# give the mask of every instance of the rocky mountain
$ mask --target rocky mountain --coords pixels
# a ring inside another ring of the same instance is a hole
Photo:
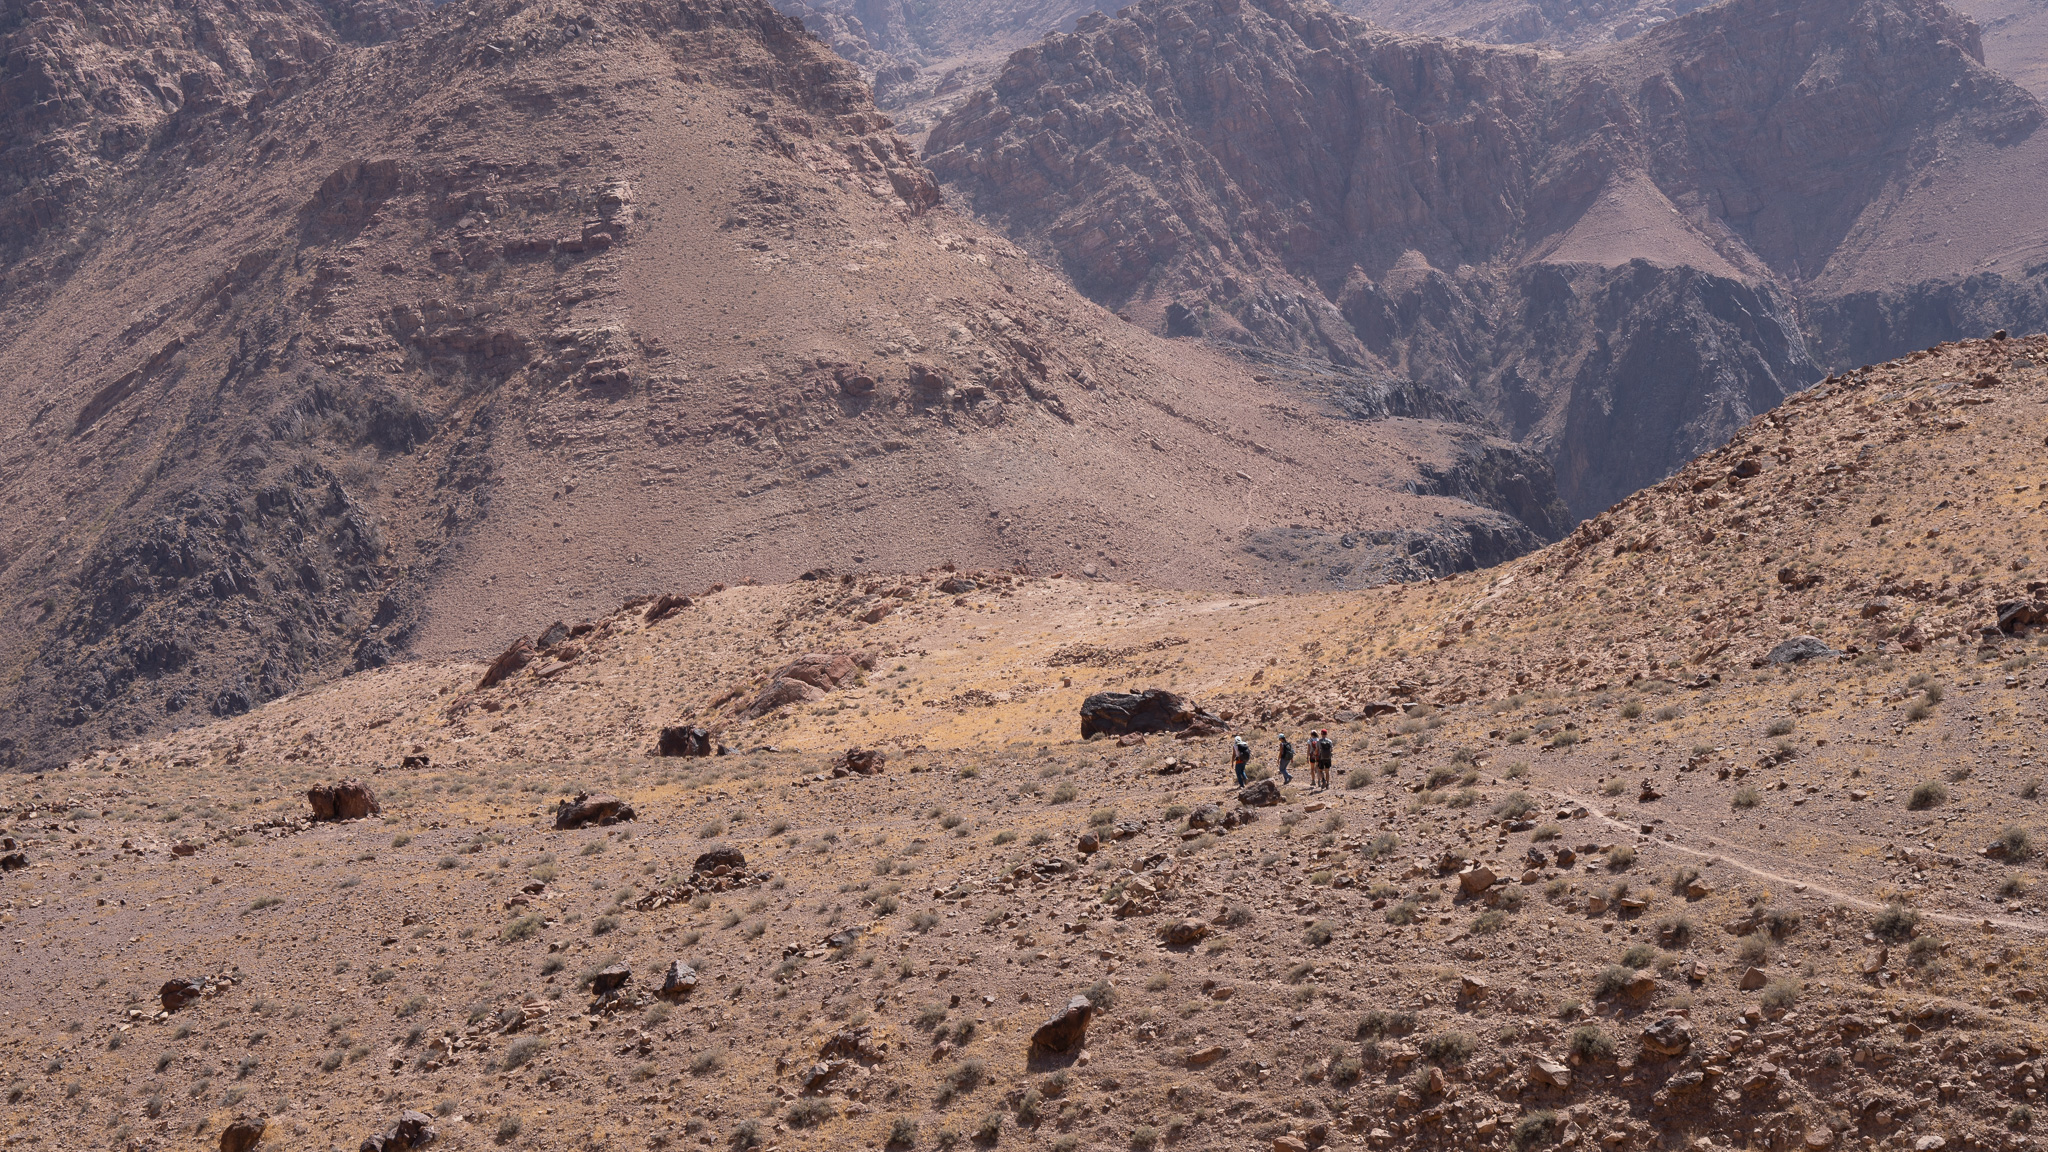
[[[1145,335],[1087,301],[1009,243],[953,213],[850,65],[766,6],[694,2],[653,10],[501,0],[472,7],[267,9],[259,16],[155,4],[17,7],[0,87],[10,93],[5,283],[0,283],[0,664],[6,668],[0,761],[41,766],[82,745],[243,712],[307,686],[411,654],[488,654],[597,604],[806,572],[920,569],[942,562],[1245,588],[1357,585],[1473,567],[1528,550],[1566,529],[1547,464],[1425,395],[1362,373],[1312,373],[1291,384],[1255,362]]]
[[[1705,9],[1598,52],[1567,56],[1386,33],[1312,1],[1151,0],[1112,17],[1096,15],[1012,58],[1000,77],[932,131],[927,163],[966,204],[1066,271],[1086,294],[1156,330],[1305,354],[1411,379],[1470,403],[1507,433],[1551,455],[1567,505],[1582,516],[1664,476],[1830,366],[1857,364],[1962,332],[2041,325],[2048,223],[2021,208],[2048,161],[2040,102],[1984,65],[1974,25],[1940,4],[1886,0],[1740,0]]]
[[[1688,13],[1707,7],[1701,0],[1385,0],[1338,0],[1337,7],[1390,30],[1502,44],[1540,44],[1569,51],[1582,51],[1633,38]],[[1984,61],[1996,71],[2041,96],[2048,97],[2048,8],[2034,0],[1967,0],[1952,6],[1981,26]]]
[[[906,136],[921,137],[931,121],[970,92],[984,85],[1000,68],[1006,55],[1052,32],[1067,29],[1082,15],[1110,8],[1101,0],[1038,0],[999,4],[954,0],[774,0],[778,10],[804,20],[805,26],[844,58],[856,64],[874,89],[877,105],[891,113]]]

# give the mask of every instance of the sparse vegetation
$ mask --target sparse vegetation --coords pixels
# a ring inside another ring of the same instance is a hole
[[[1949,799],[1949,792],[1946,786],[1937,780],[1918,784],[1909,795],[1908,809],[1917,811],[1940,806],[1947,803]]]

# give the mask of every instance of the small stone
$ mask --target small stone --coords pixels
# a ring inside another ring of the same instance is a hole
[[[1275,1138],[1272,1144],[1273,1152],[1308,1152],[1308,1144],[1294,1135],[1283,1135]]]
[[[1198,919],[1188,918],[1167,926],[1162,933],[1162,937],[1167,945],[1174,947],[1189,947],[1198,943],[1209,934],[1210,929],[1208,924]]]
[[[1225,1055],[1227,1050],[1222,1045],[1210,1045],[1190,1052],[1187,1056],[1187,1064],[1192,1067],[1201,1067],[1213,1062]]]

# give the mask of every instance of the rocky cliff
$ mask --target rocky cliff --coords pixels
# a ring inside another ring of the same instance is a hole
[[[1911,325],[1833,307],[1850,285],[1867,295],[1861,313],[1898,318],[1930,274],[1951,274],[1989,241],[1996,210],[1947,221],[1949,251],[1915,269],[1870,270],[1913,241],[1914,190],[1945,164],[1966,160],[1945,202],[2009,203],[2037,174],[2039,102],[1983,65],[1975,26],[1940,4],[1883,0],[1735,0],[1661,26],[1625,44],[1575,58],[1387,33],[1317,3],[1287,0],[1151,0],[1016,53],[999,78],[932,131],[927,163],[964,201],[1066,271],[1087,294],[1169,335],[1198,335],[1392,371],[1468,400],[1501,428],[1551,454],[1569,507],[1585,515],[1662,476],[1819,374],[1810,349],[1876,358]],[[1950,324],[2026,311],[2039,285],[2003,274],[1955,281]],[[2004,236],[2008,250],[2038,244],[2042,228],[2026,219]]]

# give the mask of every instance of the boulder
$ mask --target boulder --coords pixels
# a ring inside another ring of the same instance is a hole
[[[870,397],[876,390],[877,382],[873,377],[865,373],[849,369],[842,369],[837,374],[837,383],[844,394],[854,397]]]
[[[1740,976],[1738,983],[1739,989],[1743,991],[1751,991],[1763,988],[1768,982],[1767,974],[1760,968],[1751,966],[1745,969]]]
[[[689,965],[678,959],[672,961],[666,970],[660,994],[665,998],[674,999],[682,998],[694,990],[700,980],[697,972]]]
[[[1127,733],[1176,732],[1198,736],[1219,734],[1226,730],[1222,719],[1173,692],[1157,688],[1150,688],[1138,693],[1114,692],[1095,693],[1086,698],[1081,707],[1081,735],[1083,739],[1096,735],[1119,736]]]
[[[558,811],[555,823],[555,830],[566,830],[580,828],[593,824],[605,826],[635,819],[636,814],[630,806],[615,796],[579,794],[573,800]]]
[[[950,576],[937,584],[937,590],[942,593],[950,595],[962,595],[979,590],[979,586],[975,581],[959,576]]]
[[[1654,976],[1646,971],[1637,971],[1624,988],[1624,992],[1629,998],[1639,1000],[1647,999],[1656,993],[1658,985]]]
[[[30,861],[26,853],[19,851],[13,851],[0,856],[0,871],[13,871],[28,868]]]
[[[534,644],[535,648],[541,650],[550,649],[570,638],[570,628],[565,622],[557,621],[543,631]]]
[[[1220,1045],[1211,1045],[1189,1052],[1185,1061],[1191,1067],[1202,1067],[1214,1062],[1226,1054],[1227,1049]]]
[[[693,873],[709,873],[722,865],[735,872],[745,870],[746,860],[740,849],[729,847],[721,847],[700,854],[694,861],[692,869]]]
[[[364,782],[358,779],[351,779],[332,784],[318,785],[308,790],[307,796],[314,821],[336,821],[360,819],[381,813],[381,806],[373,790]]]
[[[2029,629],[2048,624],[2048,601],[2034,600],[2015,600],[1996,604],[1997,627],[2002,633],[2024,635]]]
[[[1465,974],[1460,976],[1460,986],[1461,994],[1469,999],[1478,999],[1484,997],[1491,989],[1490,983],[1482,977],[1471,974]]]
[[[1100,849],[1100,840],[1097,834],[1091,831],[1083,833],[1078,839],[1076,847],[1081,854],[1092,854]]]
[[[1063,1053],[1075,1050],[1085,1041],[1087,1027],[1094,1009],[1090,1001],[1084,996],[1077,995],[1071,998],[1066,1007],[1033,1032],[1030,1042],[1032,1049],[1044,1052]]]
[[[1566,1090],[1570,1084],[1570,1071],[1566,1066],[1544,1057],[1539,1056],[1532,1059],[1529,1066],[1529,1078],[1533,1084]]]
[[[855,747],[849,749],[844,753],[839,766],[845,769],[849,774],[872,775],[880,773],[886,762],[886,755],[881,749],[866,749]]]
[[[1238,792],[1237,798],[1241,804],[1253,807],[1277,805],[1283,802],[1284,797],[1277,783],[1270,778],[1257,781]]]
[[[785,706],[810,702],[820,699],[826,694],[824,690],[803,681],[785,678],[772,680],[748,703],[743,713],[750,717],[758,718]]]
[[[200,999],[203,994],[204,985],[200,980],[188,978],[175,978],[161,985],[159,996],[164,1010],[174,1012]]]
[[[1808,635],[1789,639],[1775,646],[1764,659],[1767,664],[1776,665],[1803,663],[1808,660],[1834,656],[1839,654],[1825,642],[1817,637]]]
[[[1221,808],[1212,804],[1204,804],[1188,814],[1186,818],[1186,827],[1191,830],[1204,830],[1222,826],[1225,818]]]
[[[222,1130],[219,1144],[220,1152],[247,1152],[260,1141],[267,1127],[267,1119],[263,1117],[238,1116]]]
[[[1190,947],[1200,942],[1209,934],[1210,929],[1208,924],[1198,919],[1189,918],[1171,924],[1162,929],[1161,936],[1166,944],[1173,947]]]
[[[1663,1058],[1671,1058],[1685,1055],[1690,1050],[1693,1040],[1693,1033],[1689,1022],[1682,1017],[1673,1016],[1662,1019],[1645,1028],[1640,1036],[1644,1053]]]
[[[438,1132],[432,1125],[431,1118],[420,1112],[408,1110],[402,1112],[398,1120],[382,1132],[365,1139],[359,1147],[359,1152],[409,1152],[426,1147],[438,1139]]]
[[[1457,874],[1461,890],[1467,895],[1477,895],[1492,887],[1498,881],[1498,876],[1490,869],[1482,865],[1474,865],[1460,870]]]
[[[490,689],[527,666],[537,653],[531,639],[521,638],[515,642],[489,665],[478,684],[478,689]]]
[[[660,729],[656,750],[658,757],[707,757],[714,754],[715,747],[709,730],[699,726],[671,726]]]
[[[592,975],[590,983],[592,991],[600,995],[619,989],[631,980],[632,972],[629,966],[621,962],[608,965]]]

